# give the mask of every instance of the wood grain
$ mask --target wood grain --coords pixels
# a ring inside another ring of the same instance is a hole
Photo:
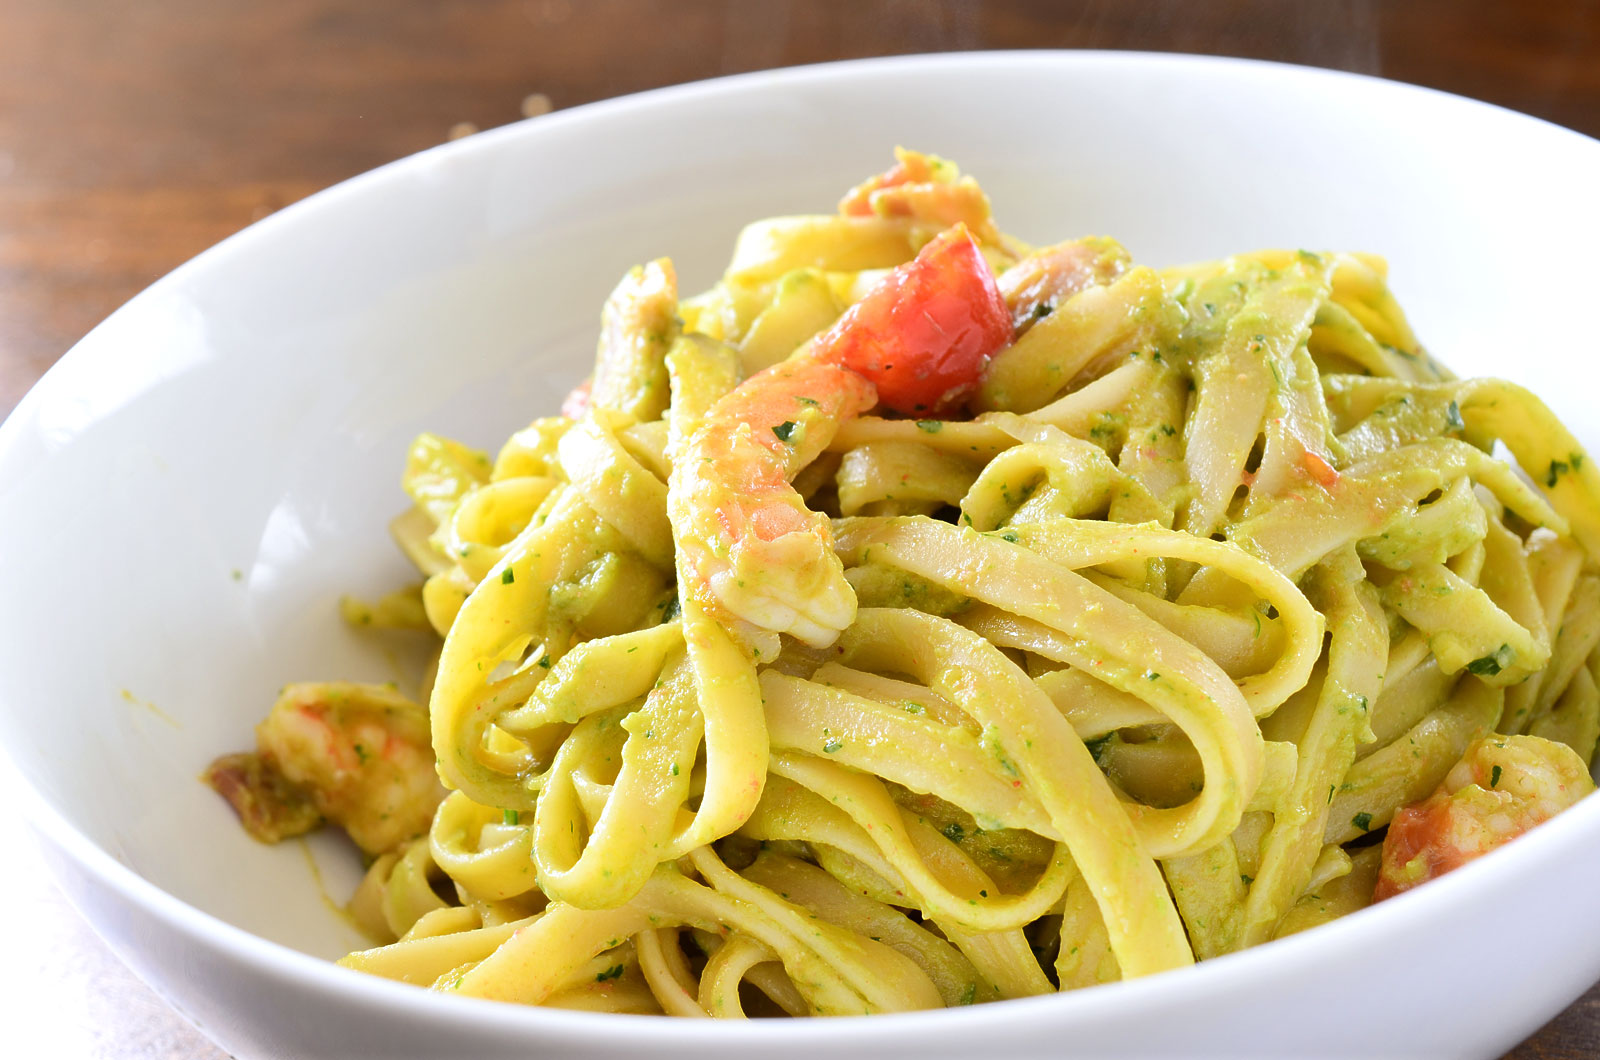
[[[1279,0],[676,0],[144,0],[0,0],[0,416],[59,355],[116,306],[202,248],[319,188],[440,141],[458,121],[485,128],[517,119],[523,96],[542,91],[559,107],[718,74],[872,55],[986,48],[1080,47],[1189,51],[1306,63],[1381,75],[1482,98],[1600,136],[1600,0],[1326,0],[1316,4]],[[1511,1055],[1518,1060],[1575,1060],[1600,1055],[1600,992],[1597,988]],[[218,1056],[172,1015],[163,1056]],[[111,961],[84,932],[85,960]]]

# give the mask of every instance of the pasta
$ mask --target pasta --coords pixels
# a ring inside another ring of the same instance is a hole
[[[489,455],[430,434],[413,444],[403,482],[415,504],[393,527],[422,584],[344,611],[358,625],[423,629],[442,641],[421,705],[388,688],[348,684],[291,685],[260,729],[258,750],[217,760],[207,777],[269,841],[333,819],[372,859],[351,911],[383,944],[344,957],[346,967],[440,990],[526,1004],[683,1016],[846,1015],[989,1002],[1158,973],[1313,927],[1423,881],[1522,832],[1584,795],[1600,725],[1600,470],[1536,397],[1508,382],[1456,379],[1418,344],[1373,255],[1274,250],[1156,271],[1102,237],[1034,249],[998,230],[980,186],[946,161],[902,150],[893,169],[851,190],[834,215],[769,218],[744,229],[722,282],[681,301],[669,260],[632,269],[606,303],[593,380]]]

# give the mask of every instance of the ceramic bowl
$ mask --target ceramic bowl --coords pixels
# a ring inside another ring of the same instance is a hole
[[[332,836],[270,848],[253,843],[196,775],[219,752],[246,746],[279,685],[294,679],[388,679],[407,663],[341,627],[334,604],[341,593],[374,594],[407,576],[384,527],[405,502],[396,482],[408,439],[427,428],[492,448],[587,373],[602,299],[628,265],[671,254],[689,291],[714,281],[743,222],[776,213],[829,210],[842,189],[886,165],[896,143],[948,155],[983,181],[1004,227],[1038,243],[1098,232],[1119,237],[1139,260],[1159,265],[1267,246],[1364,249],[1388,256],[1395,290],[1430,349],[1460,372],[1505,375],[1539,391],[1589,445],[1600,443],[1591,327],[1600,234],[1600,143],[1530,118],[1430,91],[1361,77],[1244,61],[1130,54],[1020,52],[880,60],[748,75],[575,108],[424,152],[314,196],[223,242],[144,292],[76,345],[0,428],[0,740],[28,789],[22,797],[65,889],[115,951],[225,1049],[240,1057],[816,1056],[1496,1056],[1600,978],[1600,800],[1590,800],[1519,842],[1436,883],[1320,930],[1190,969],[1075,994],[916,1015],[737,1025],[545,1011],[442,996],[348,972],[327,962],[360,941],[330,907],[356,883],[354,852]]]

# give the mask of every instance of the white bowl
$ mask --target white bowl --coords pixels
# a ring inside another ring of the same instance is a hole
[[[244,746],[279,685],[296,678],[389,678],[396,663],[340,626],[333,603],[341,592],[374,593],[406,575],[385,536],[407,439],[426,427],[492,447],[586,373],[602,297],[627,265],[670,253],[690,290],[713,281],[742,222],[774,213],[829,209],[842,188],[885,165],[896,142],[952,156],[984,182],[1005,227],[1039,243],[1094,232],[1116,235],[1144,262],[1167,263],[1271,245],[1365,249],[1389,256],[1395,288],[1432,351],[1462,372],[1503,374],[1534,387],[1592,445],[1600,440],[1587,316],[1595,294],[1600,142],[1493,107],[1373,79],[1252,62],[1138,54],[1024,53],[900,58],[749,75],[582,107],[428,151],[315,196],[224,242],[140,295],[89,335],[32,391],[0,432],[0,739],[31,789],[29,809],[67,892],[121,956],[223,1047],[241,1057],[603,1056],[648,1049],[660,1056],[1094,1055],[1496,1055],[1565,1006],[1600,975],[1600,800],[1590,800],[1489,859],[1335,925],[1192,969],[1069,995],[921,1015],[732,1025],[545,1011],[446,997],[355,974],[324,963],[358,941],[327,906],[300,849],[256,845],[196,776],[215,753]],[[347,895],[357,875],[352,852],[327,837],[312,843],[334,897]]]

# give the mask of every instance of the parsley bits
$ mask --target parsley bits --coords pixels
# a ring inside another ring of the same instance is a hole
[[[797,428],[797,423],[793,421],[786,421],[772,428],[774,435],[781,441],[789,444],[792,436]]]
[[[1084,745],[1098,764],[1108,743],[1112,740],[1116,733],[1112,732],[1096,738],[1084,741]]]
[[[1515,657],[1515,653],[1508,645],[1502,644],[1494,653],[1470,661],[1466,666],[1468,672],[1477,676],[1493,676],[1498,674],[1512,663]]]

